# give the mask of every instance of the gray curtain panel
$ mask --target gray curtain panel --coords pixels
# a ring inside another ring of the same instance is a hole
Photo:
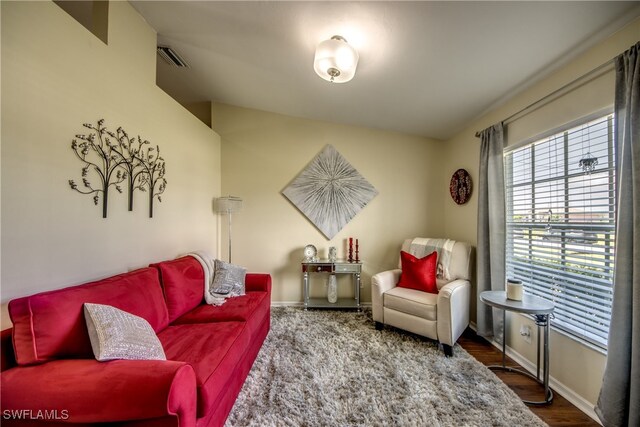
[[[616,253],[613,292],[612,314],[608,342],[608,351],[603,383],[595,410],[604,426],[640,426],[640,203],[640,41],[634,46],[615,59],[616,78],[615,97],[615,132],[614,139],[616,155],[617,204],[616,221]]]
[[[505,290],[505,203],[503,153],[505,142],[503,123],[499,123],[480,132],[481,145],[480,152],[478,205],[477,244],[477,299],[481,292],[489,290]],[[477,307],[477,331],[480,336],[502,339],[503,320],[499,310],[494,309],[478,300]]]

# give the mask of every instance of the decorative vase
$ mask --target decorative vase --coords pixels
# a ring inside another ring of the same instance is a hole
[[[328,281],[327,286],[328,286],[327,293],[327,298],[329,303],[336,303],[338,298],[337,291],[337,279],[335,275],[331,273],[328,277]]]
[[[331,262],[335,262],[337,259],[337,251],[336,247],[333,247],[333,246],[329,248],[329,259]]]

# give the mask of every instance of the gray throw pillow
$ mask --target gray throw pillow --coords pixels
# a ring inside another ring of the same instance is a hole
[[[211,295],[218,297],[231,297],[245,295],[245,283],[246,269],[237,265],[232,264],[216,259],[214,262],[215,269],[214,276],[210,289]]]
[[[117,359],[138,360],[167,360],[161,344],[150,324],[142,318],[108,305],[85,303],[84,308],[85,319],[94,355],[98,361],[105,361]]]

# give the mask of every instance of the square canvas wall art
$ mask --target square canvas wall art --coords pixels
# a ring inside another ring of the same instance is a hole
[[[328,239],[332,239],[340,230],[379,193],[332,145],[327,145],[311,162],[281,193],[306,216]]]

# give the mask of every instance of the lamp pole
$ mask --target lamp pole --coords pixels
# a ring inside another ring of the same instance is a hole
[[[231,244],[232,240],[232,216],[231,209],[227,209],[228,217],[228,259],[230,264],[231,262],[231,252],[232,248]]]
[[[241,210],[242,204],[242,199],[238,197],[230,196],[225,197],[220,197],[215,200],[214,208],[217,213],[224,215],[224,214],[228,215],[228,262],[231,263],[232,241],[232,214]]]

